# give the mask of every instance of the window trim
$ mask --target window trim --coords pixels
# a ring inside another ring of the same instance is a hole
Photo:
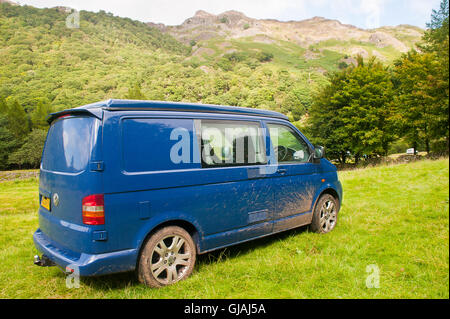
[[[199,150],[201,169],[233,168],[242,167],[247,167],[264,166],[269,164],[269,159],[267,155],[267,150],[266,139],[267,135],[265,132],[265,128],[261,120],[237,119],[225,119],[203,118],[201,119],[194,119],[194,127],[195,133],[197,137],[197,142]],[[248,124],[257,125],[259,130],[263,133],[259,136],[262,149],[260,153],[264,155],[264,163],[226,163],[210,165],[204,163],[202,156],[202,125],[204,122],[208,123],[227,124],[225,123],[237,124],[241,124],[243,125]]]

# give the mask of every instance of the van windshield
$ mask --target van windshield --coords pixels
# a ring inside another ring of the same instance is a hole
[[[77,173],[85,170],[88,163],[90,154],[94,129],[97,119],[92,117],[69,117],[58,120],[50,127],[44,149],[42,160],[42,169],[55,172]]]

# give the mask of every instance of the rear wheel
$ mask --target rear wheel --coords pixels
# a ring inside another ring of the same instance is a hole
[[[315,232],[323,234],[331,232],[335,227],[337,222],[337,218],[339,210],[339,202],[336,198],[329,194],[323,194],[319,199],[314,210],[312,222],[310,226],[310,229]]]
[[[157,288],[173,284],[188,277],[192,273],[196,259],[196,251],[194,242],[188,232],[181,228],[176,226],[170,226],[161,229],[151,236],[144,246],[140,257],[138,269],[138,277],[141,282],[151,287]]]

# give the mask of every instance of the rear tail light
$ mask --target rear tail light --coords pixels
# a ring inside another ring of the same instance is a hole
[[[95,195],[90,195],[82,199],[82,213],[83,223],[89,225],[102,225],[105,223],[104,206],[104,198],[103,194],[99,194]]]

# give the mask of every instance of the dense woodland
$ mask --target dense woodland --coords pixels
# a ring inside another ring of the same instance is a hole
[[[449,141],[449,9],[448,0],[442,0],[439,10],[433,10],[431,21],[417,50],[412,50],[394,62],[393,66],[385,66],[373,59],[367,62],[358,57],[358,67],[352,67],[329,75],[329,84],[323,87],[315,97],[313,104],[309,111],[309,118],[307,124],[307,131],[315,142],[327,146],[329,155],[342,163],[351,158],[356,162],[363,158],[387,155],[397,140],[397,146],[419,148],[427,152],[448,153]],[[399,139],[403,139],[403,143],[398,144]],[[405,152],[401,148],[396,151]]]
[[[196,102],[270,109],[285,113],[316,144],[325,145],[329,158],[342,162],[362,160],[386,155],[393,152],[404,152],[408,146],[431,153],[448,153],[449,135],[448,119],[449,91],[449,59],[448,0],[443,0],[440,7],[433,12],[428,28],[417,48],[403,55],[392,64],[386,64],[374,58],[366,59],[357,56],[357,65],[344,65],[338,57],[331,57],[324,76],[297,72],[284,67],[277,67],[273,60],[280,59],[275,50],[256,51],[252,50],[224,54],[204,68],[191,54],[191,46],[184,45],[168,35],[143,23],[101,12],[80,12],[80,28],[72,29],[66,27],[65,20],[68,14],[58,9],[39,9],[27,6],[0,5],[0,169],[29,168],[38,167],[48,125],[45,118],[51,112],[110,98],[122,98]]]

